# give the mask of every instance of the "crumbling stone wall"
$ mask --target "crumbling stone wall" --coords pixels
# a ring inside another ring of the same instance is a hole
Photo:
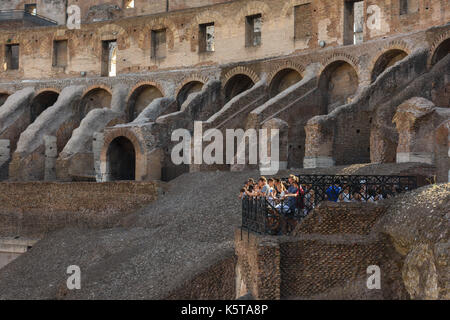
[[[50,232],[68,227],[106,228],[115,226],[125,216],[139,209],[145,205],[157,199],[159,191],[159,185],[154,182],[139,183],[135,182],[97,183],[60,183],[41,182],[37,183],[0,183],[0,237],[20,236],[41,237]]]
[[[439,174],[437,178],[438,182],[448,182],[448,173],[450,169],[448,152],[445,154],[446,149],[448,150],[448,136],[445,135],[445,130],[437,130],[437,127],[444,126],[450,117],[450,111],[446,108],[441,108],[437,107],[430,101],[426,99],[416,97],[408,100],[399,106],[393,120],[396,124],[399,135],[399,144],[397,150],[397,162],[421,162],[439,165]]]
[[[259,2],[245,1],[228,1],[214,5],[214,14],[208,6],[190,10],[176,10],[163,15],[144,15],[136,17],[85,24],[81,30],[68,30],[65,26],[22,30],[14,33],[8,33],[0,35],[0,43],[21,43],[19,70],[12,70],[2,73],[2,77],[7,79],[32,78],[78,77],[82,71],[90,75],[100,75],[101,67],[102,41],[117,40],[118,46],[117,67],[118,74],[138,73],[156,70],[175,69],[186,66],[206,66],[247,61],[290,54],[294,51],[311,50],[320,50],[318,41],[323,39],[326,48],[342,45],[347,36],[341,28],[332,28],[331,25],[342,25],[345,18],[343,7],[345,3],[338,4],[330,0],[322,0],[313,2],[310,9],[313,13],[310,20],[311,37],[295,39],[295,27],[294,6],[299,3],[292,1],[276,1],[264,0]],[[368,13],[363,33],[364,41],[376,39],[395,34],[417,31],[428,27],[445,24],[448,20],[448,5],[445,0],[434,0],[427,4],[421,4],[420,23],[411,23],[411,15],[398,21],[399,12],[391,7],[391,1],[385,0],[370,4],[366,3],[364,10]],[[262,45],[255,47],[245,47],[245,17],[259,13],[263,16]],[[216,33],[215,52],[206,54],[199,52],[198,25],[214,21]],[[151,30],[167,29],[167,55],[165,59],[152,59]],[[68,49],[70,56],[67,67],[63,69],[52,67],[53,51],[53,40],[68,40]],[[84,17],[93,4],[102,5],[103,1],[78,1]],[[217,1],[187,2],[182,6],[174,3],[175,8],[215,3]],[[130,15],[150,13],[136,2],[137,10],[130,10]],[[381,23],[379,28],[367,27],[376,16]],[[120,9],[122,3],[107,1]],[[368,8],[372,5],[378,6],[376,10]],[[147,2],[147,7],[155,6]],[[288,36],[280,37],[283,33]]]
[[[381,204],[363,204],[351,203],[339,204],[323,203],[311,213],[305,221],[296,228],[294,236],[272,237],[265,237],[239,230],[235,234],[236,253],[238,257],[238,269],[241,275],[241,288],[251,293],[254,297],[262,299],[285,298],[313,298],[320,294],[321,298],[332,298],[326,294],[340,288],[348,287],[341,291],[337,299],[355,298],[360,299],[399,299],[407,297],[401,278],[401,273],[397,263],[397,256],[388,238],[372,232],[372,228],[386,212],[389,203],[385,201]],[[382,270],[382,290],[368,290],[363,279],[367,279],[367,268],[372,265],[378,265]],[[259,284],[260,279],[269,282],[270,286]],[[271,265],[271,272],[259,266]]]

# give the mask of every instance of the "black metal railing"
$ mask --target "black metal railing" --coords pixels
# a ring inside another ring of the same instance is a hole
[[[0,10],[0,22],[6,21],[19,20],[23,20],[31,22],[39,26],[48,26],[57,25],[57,22],[53,20],[43,16],[36,14],[31,13],[23,10]]]
[[[290,233],[297,223],[305,217],[320,203],[324,201],[343,202],[375,202],[393,197],[398,194],[417,188],[417,178],[412,176],[384,176],[362,175],[298,175],[302,190],[297,197],[278,198],[270,196],[262,196],[244,195],[242,199],[242,228],[260,234],[280,235]]]

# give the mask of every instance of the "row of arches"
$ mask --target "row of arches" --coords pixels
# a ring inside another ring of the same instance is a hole
[[[358,74],[352,64],[343,60],[338,60],[330,63],[324,68],[319,77],[318,85],[326,97],[326,104],[331,107],[346,103],[348,98],[355,94],[358,88],[359,84]],[[107,160],[110,167],[111,178],[115,180],[121,180],[134,179],[136,167],[136,156],[133,143],[125,137],[118,137],[112,141],[107,150]],[[293,68],[286,68],[277,72],[273,77],[269,87],[269,96],[273,97],[302,80],[302,74]],[[405,58],[409,54],[405,51],[400,49],[391,49],[380,55],[375,62],[371,75],[371,82],[373,82],[388,68]],[[224,87],[225,102],[229,101],[234,97],[243,92],[251,88],[255,83],[253,79],[248,75],[244,74],[236,74],[229,78]],[[431,61],[433,65],[443,58],[450,52],[449,48],[450,40],[446,39],[436,50]],[[186,99],[190,91],[197,85],[197,89],[201,90],[202,83],[196,83],[189,86],[184,90],[180,91],[181,95],[178,101],[180,105]],[[117,154],[121,155],[119,159],[115,158]]]
[[[347,102],[350,97],[356,93],[359,83],[358,74],[353,65],[346,61],[339,60],[332,62],[325,67],[321,73],[318,84],[323,93],[325,103],[330,111],[336,106]],[[127,114],[129,121],[133,121],[153,100],[164,96],[162,90],[155,85],[149,84],[143,84],[135,89],[130,95],[127,102]],[[81,119],[95,108],[106,108],[110,106],[112,97],[111,92],[103,88],[94,88],[86,93],[82,99],[79,112]],[[269,97],[273,97],[298,82],[302,80],[302,75],[297,69],[286,67],[274,75],[269,86]],[[255,79],[244,73],[238,73],[229,78],[224,86],[224,95],[226,103],[236,96],[249,89],[255,84]],[[375,81],[386,69],[405,58],[409,54],[403,49],[390,49],[379,56],[375,62],[371,74],[371,82]],[[55,90],[44,90],[35,96],[32,102],[30,110],[30,117],[31,123],[47,108],[55,103],[60,94]],[[185,84],[178,92],[176,99],[180,109],[190,94],[202,90],[204,82],[193,80]],[[430,60],[433,66],[450,52],[450,39],[446,39],[437,46]],[[5,102],[9,95],[8,93],[0,93],[0,106]]]

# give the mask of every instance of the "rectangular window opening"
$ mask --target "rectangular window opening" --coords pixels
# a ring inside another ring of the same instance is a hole
[[[312,36],[311,27],[312,29],[312,14],[311,3],[299,5],[294,7],[294,37],[297,41],[297,39],[306,39]]]
[[[257,15],[247,16],[246,19],[246,46],[248,47],[257,46],[261,45],[262,27],[262,15],[260,14],[255,14]]]
[[[115,40],[109,40],[105,41],[102,41],[102,59],[101,76],[107,76],[112,77],[116,76],[117,51],[117,41]]]
[[[208,24],[203,24],[199,25],[199,52],[214,52],[215,50],[215,28],[214,23],[206,23]]]
[[[53,66],[58,67],[66,67],[68,62],[68,41],[66,40],[55,40],[53,46]]]
[[[165,58],[167,53],[166,36],[166,29],[162,29],[160,30],[152,30],[151,32],[152,50],[151,57],[154,59],[161,59]]]
[[[37,4],[33,3],[35,4],[25,4],[24,9],[25,12],[30,14],[33,15],[37,15]]]
[[[126,9],[130,9],[135,8],[135,0],[125,0],[124,3],[125,10]]]
[[[417,0],[399,0],[399,13],[400,15],[404,15],[413,13],[418,12],[419,8],[419,1]]]
[[[17,44],[10,44],[5,46],[5,60],[4,69],[7,70],[18,70],[19,68],[19,45]]]
[[[363,42],[364,22],[364,1],[346,1],[344,5],[345,5],[344,14],[344,45],[358,44]]]

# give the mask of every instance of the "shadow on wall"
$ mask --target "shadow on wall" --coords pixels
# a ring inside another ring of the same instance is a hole
[[[95,88],[86,93],[82,99],[80,103],[79,112],[80,117],[80,121],[92,110],[98,108],[110,108],[112,96],[110,92],[102,88]]]
[[[30,123],[34,122],[39,115],[49,107],[54,105],[59,97],[59,93],[52,91],[44,91],[37,95],[32,101],[30,109]]]
[[[184,85],[177,95],[177,101],[179,109],[180,111],[182,106],[189,96],[190,95],[194,93],[199,92],[203,89],[204,83],[203,83],[199,81],[193,81]]]
[[[142,85],[135,90],[131,95],[128,101],[127,106],[127,113],[130,122],[134,121],[144,109],[152,103],[155,99],[163,97],[163,95],[160,90],[156,87],[152,85]]]
[[[224,87],[225,103],[229,102],[231,99],[240,94],[248,90],[253,87],[255,83],[254,82],[250,77],[244,74],[237,74],[230,78],[227,82]]]

